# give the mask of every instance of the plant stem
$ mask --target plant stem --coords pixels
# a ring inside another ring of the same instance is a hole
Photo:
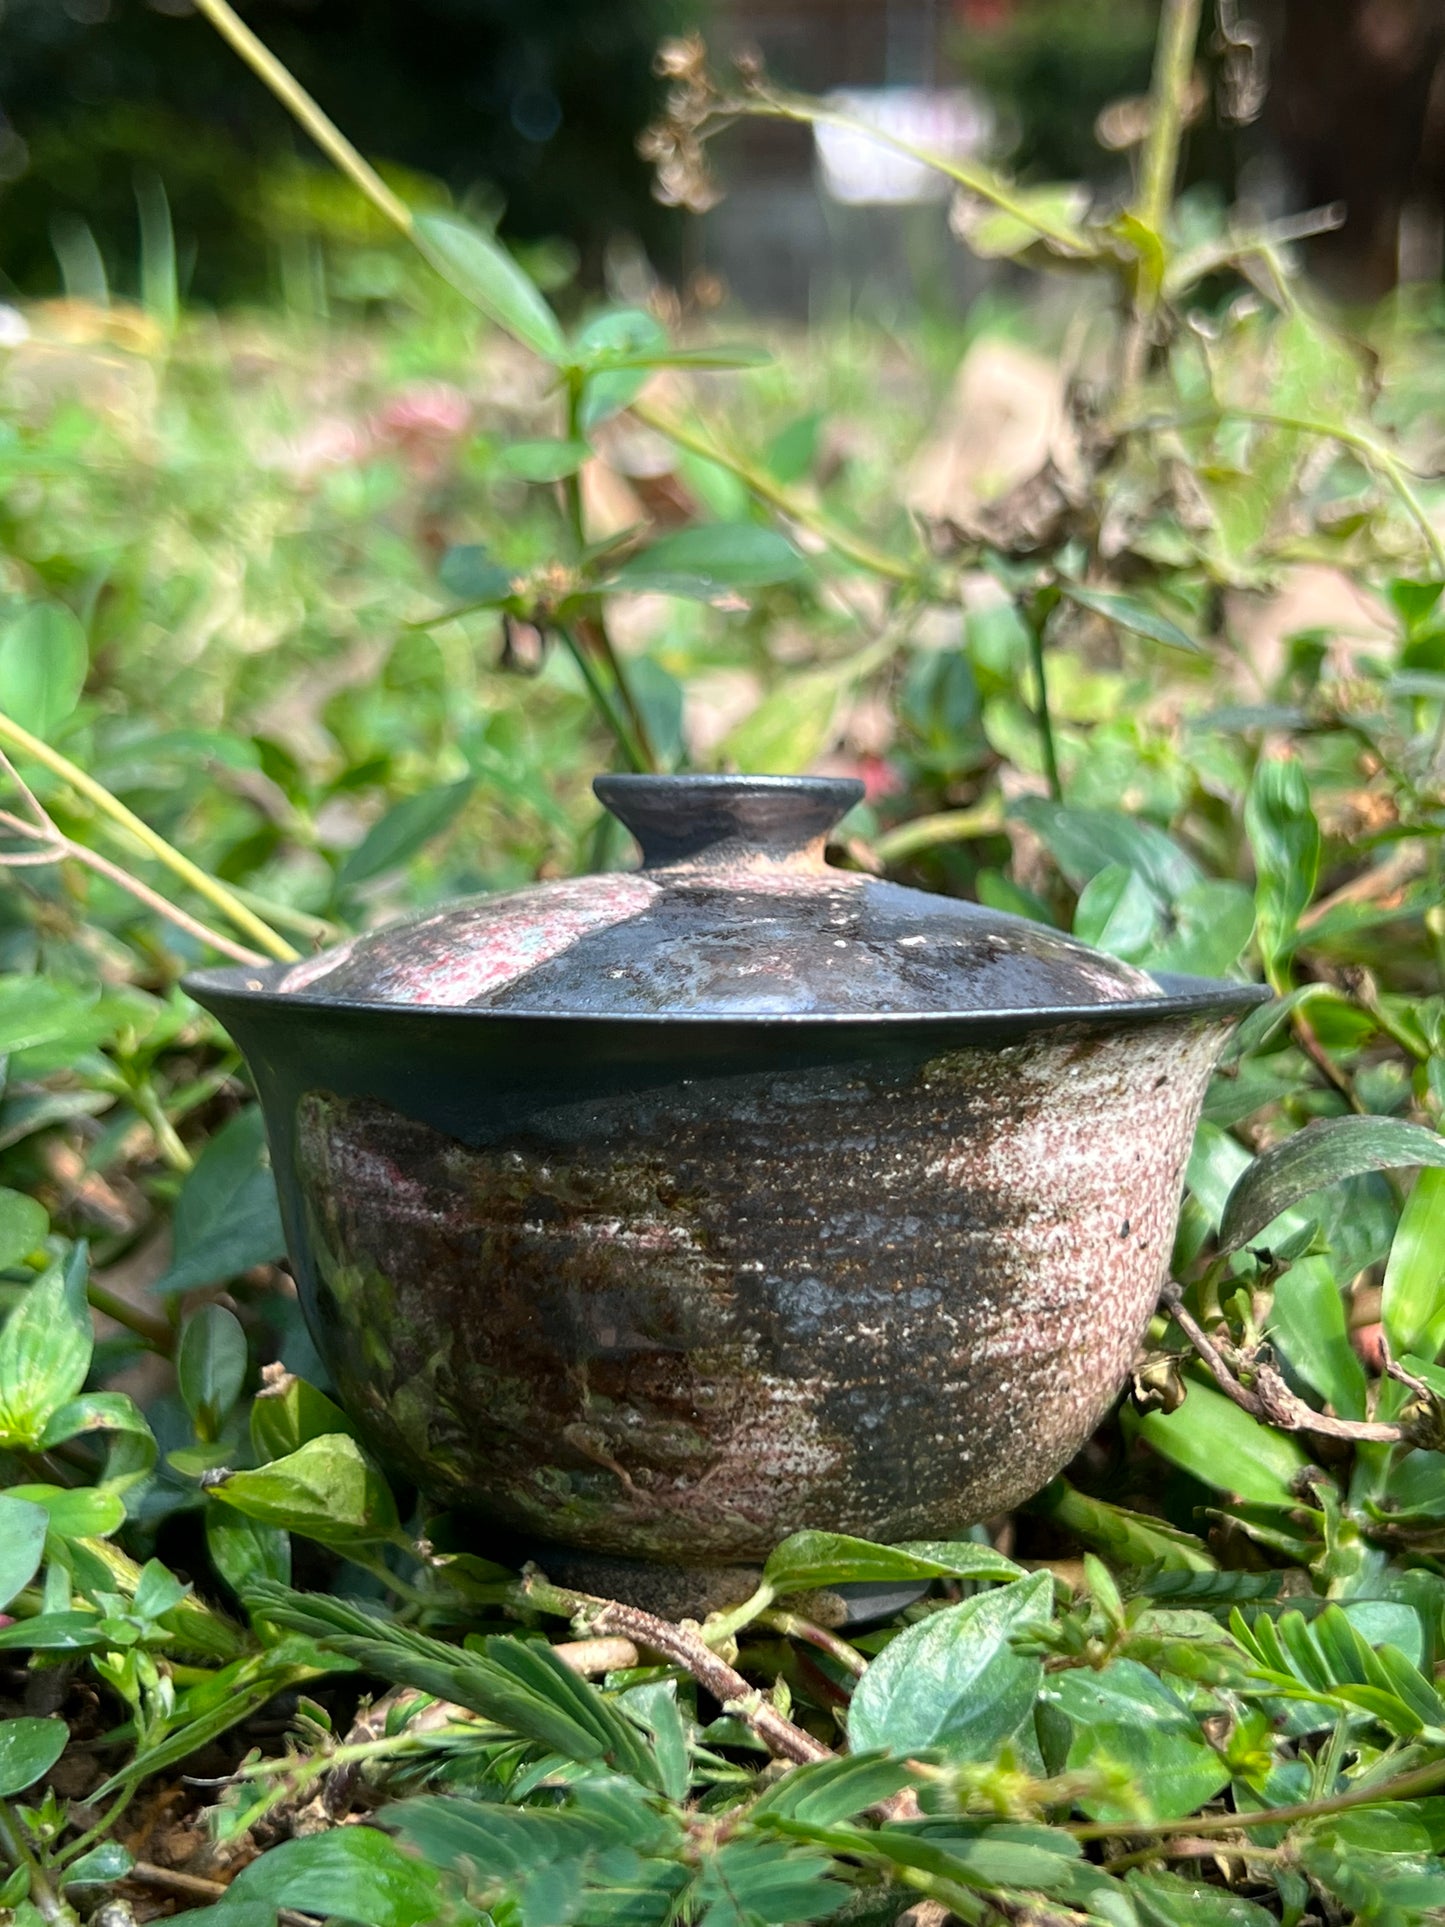
[[[972,840],[998,834],[1004,826],[1005,814],[1001,797],[991,798],[970,808],[946,811],[917,818],[882,834],[868,847],[884,867],[899,863],[922,851],[953,842]]]
[[[168,1320],[145,1311],[124,1298],[92,1280],[87,1289],[87,1298],[92,1308],[142,1339],[149,1348],[166,1358],[174,1353],[176,1334]]]
[[[227,887],[203,871],[134,814],[107,789],[70,760],[0,712],[0,743],[38,762],[81,794],[114,824],[139,842],[149,853],[254,940],[271,958],[295,962],[301,954],[237,899]]]
[[[1025,617],[1029,635],[1031,661],[1037,685],[1036,719],[1043,762],[1051,798],[1056,802],[1063,802],[1063,792],[1056,752],[1048,694],[1043,633],[1044,621],[1025,611]]]
[[[595,604],[578,623],[578,641],[585,648],[590,641],[607,666],[626,715],[631,738],[630,753],[635,768],[647,773],[658,769],[658,761],[645,716],[637,702],[608,631],[601,598],[595,598]],[[568,521],[575,552],[580,561],[587,547],[586,521],[580,470],[574,469],[563,481]],[[573,370],[567,381],[567,436],[573,442],[583,439],[580,411],[583,383],[581,375]]]
[[[78,1927],[78,1918],[72,1909],[55,1893],[25,1839],[20,1824],[7,1802],[0,1799],[0,1852],[14,1867],[26,1869],[29,1879],[29,1897],[36,1910],[51,1927]]]
[[[197,7],[341,171],[345,173],[385,218],[410,237],[412,230],[412,213],[280,62],[237,16],[226,0],[194,0]]]
[[[1445,1759],[1441,1759],[1373,1787],[1359,1787],[1328,1798],[1281,1807],[1159,1821],[1070,1825],[1068,1830],[1076,1839],[1086,1840],[1165,1835],[1176,1833],[1198,1836],[1227,1834],[1238,1829],[1286,1825],[1364,1806],[1388,1805],[1434,1791],[1445,1782]]]
[[[617,707],[613,694],[598,675],[596,664],[590,652],[572,628],[557,622],[554,627],[571,654],[583,678],[594,705],[614,736],[632,773],[647,773],[651,766],[633,737],[626,720]]]
[[[1140,190],[1136,210],[1138,217],[1155,235],[1162,235],[1173,199],[1182,134],[1200,24],[1201,0],[1165,0],[1151,81],[1151,117],[1141,159]]]
[[[916,584],[925,582],[924,571],[857,537],[770,476],[766,471],[640,400],[633,403],[630,411],[636,418],[682,448],[720,466],[744,483],[750,492],[802,528],[808,529],[838,554],[870,572],[899,583]]]

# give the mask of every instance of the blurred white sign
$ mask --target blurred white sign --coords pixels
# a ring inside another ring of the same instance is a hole
[[[995,118],[987,102],[969,90],[899,86],[835,92],[827,97],[827,104],[898,140],[957,161],[976,157],[987,147],[995,131]],[[825,190],[832,199],[846,205],[906,205],[946,199],[954,185],[938,171],[859,130],[815,123],[815,144]]]

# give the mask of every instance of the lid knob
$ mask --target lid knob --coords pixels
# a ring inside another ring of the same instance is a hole
[[[627,775],[599,776],[592,785],[598,798],[635,836],[642,850],[644,869],[691,863],[705,855],[714,864],[792,863],[795,867],[824,867],[823,845],[829,832],[865,793],[862,782],[849,778],[730,775]]]

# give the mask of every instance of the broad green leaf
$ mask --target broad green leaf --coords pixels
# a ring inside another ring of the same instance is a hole
[[[1293,1436],[1277,1432],[1259,1423],[1217,1390],[1191,1381],[1184,1403],[1173,1412],[1151,1411],[1139,1422],[1142,1435],[1157,1452],[1204,1483],[1257,1504],[1287,1506],[1295,1503],[1291,1485],[1310,1460]]]
[[[1098,1672],[1087,1667],[1050,1674],[1040,1693],[1040,1730],[1046,1757],[1055,1771],[1083,1772],[1109,1767],[1125,1770],[1133,1783],[1133,1799],[1115,1793],[1079,1795],[1078,1805],[1093,1818],[1115,1821],[1185,1817],[1204,1804],[1230,1780],[1230,1767],[1207,1741],[1186,1705],[1144,1666],[1130,1659],[1115,1659]],[[1067,1733],[1066,1747],[1058,1747],[1061,1729]]]
[[[1173,934],[1156,944],[1142,961],[1154,972],[1177,972],[1220,978],[1232,972],[1249,944],[1255,927],[1256,911],[1253,895],[1242,885],[1227,879],[1206,878],[1180,892],[1172,906]]]
[[[105,1642],[99,1616],[94,1612],[66,1611],[41,1614],[0,1628],[0,1650],[67,1651],[89,1650]]]
[[[215,1439],[243,1389],[248,1361],[247,1336],[233,1311],[213,1302],[198,1308],[184,1322],[176,1353],[177,1387],[201,1439]]]
[[[1164,1870],[1135,1867],[1129,1870],[1123,1879],[1140,1927],[1277,1927],[1276,1915],[1254,1901],[1197,1878],[1191,1879]]]
[[[1415,1353],[1433,1361],[1445,1345],[1445,1169],[1421,1169],[1400,1218],[1386,1267],[1381,1314],[1386,1335],[1395,1354]],[[1445,1141],[1436,1139],[1444,1150]]]
[[[660,593],[704,602],[795,580],[806,572],[806,560],[780,532],[752,523],[699,524],[659,538],[622,565],[608,586],[619,591]]]
[[[499,563],[483,545],[469,543],[451,547],[443,557],[439,572],[440,585],[461,603],[468,605],[496,605],[507,601],[512,595],[516,572]]]
[[[16,974],[0,976],[0,1056],[60,1041],[80,1030],[98,998],[96,990],[86,991],[42,977]]]
[[[1010,259],[1042,240],[1052,248],[1083,254],[1091,251],[1089,240],[1077,223],[1087,203],[1087,195],[1076,183],[1052,183],[1035,187],[1009,188],[1012,208],[999,208],[991,200],[961,192],[955,197],[950,214],[951,229],[980,259]]]
[[[63,1263],[54,1264],[29,1287],[0,1330],[0,1438],[24,1446],[37,1443],[52,1414],[81,1391],[89,1368],[95,1339],[86,1293],[89,1265],[87,1247],[79,1242]]]
[[[668,334],[660,321],[646,310],[627,308],[605,312],[593,318],[579,333],[572,351],[578,365],[589,371],[583,386],[578,414],[579,427],[588,432],[616,415],[636,397],[668,348]]]
[[[47,739],[70,717],[80,699],[89,665],[89,652],[84,628],[71,611],[59,605],[39,603],[30,605],[0,630],[0,710],[35,736]]]
[[[279,1390],[263,1389],[252,1403],[250,1418],[251,1443],[257,1457],[264,1461],[282,1458],[325,1434],[354,1433],[351,1421],[326,1395],[300,1377],[288,1376]]]
[[[566,344],[556,317],[528,275],[494,238],[457,215],[425,213],[414,215],[410,234],[421,252],[449,284],[508,333],[548,361],[559,363],[565,359]]]
[[[1257,931],[1266,969],[1273,976],[1294,946],[1299,920],[1313,896],[1321,855],[1321,834],[1311,806],[1307,780],[1301,764],[1293,759],[1266,758],[1259,763],[1245,804],[1245,824],[1255,859]]]
[[[50,1533],[61,1539],[104,1539],[119,1531],[126,1518],[125,1503],[117,1490],[99,1487],[63,1487],[41,1484],[20,1484],[11,1488],[11,1496],[42,1507],[48,1515]]]
[[[38,1444],[47,1451],[70,1440],[96,1432],[109,1433],[112,1438],[103,1476],[105,1486],[118,1493],[149,1473],[157,1458],[157,1444],[146,1418],[128,1395],[114,1392],[94,1392],[71,1399],[51,1413]]]
[[[1061,596],[1078,606],[1102,617],[1116,627],[1146,639],[1193,654],[1205,654],[1203,647],[1176,623],[1133,596],[1088,588],[1062,580],[1058,585]]]
[[[1009,816],[1023,822],[1040,837],[1070,885],[1079,890],[1093,877],[1112,864],[1134,870],[1164,907],[1203,878],[1198,865],[1165,832],[1145,821],[1111,810],[1085,809],[1056,804],[1046,798],[1031,796],[1017,799],[1009,805]]]
[[[338,889],[345,890],[398,868],[451,825],[469,799],[475,786],[475,778],[469,775],[459,781],[427,790],[396,803],[375,823],[357,847],[344,859],[337,876]]]
[[[1083,941],[1127,961],[1139,962],[1148,956],[1153,946],[1159,919],[1158,901],[1134,871],[1121,864],[1112,864],[1097,872],[1085,885],[1077,902],[1073,933]]]
[[[500,453],[499,464],[504,471],[523,480],[538,484],[554,483],[576,473],[591,453],[587,443],[579,440],[540,439],[507,444]]]
[[[218,1504],[207,1503],[205,1523],[207,1549],[217,1572],[234,1593],[241,1597],[260,1580],[289,1586],[292,1568],[290,1538],[282,1528],[256,1520]]]
[[[42,1506],[5,1494],[0,1494],[0,1610],[6,1608],[23,1589],[28,1586],[38,1570],[43,1554],[50,1517]]]
[[[1216,1563],[1203,1542],[1159,1519],[1125,1509],[1081,1492],[1059,1477],[1034,1500],[1030,1508],[1051,1519],[1088,1544],[1096,1546],[1118,1564],[1161,1570],[1173,1574],[1201,1573],[1213,1575]]]
[[[171,1294],[227,1281],[259,1264],[275,1262],[284,1255],[285,1245],[260,1109],[253,1105],[239,1112],[213,1136],[182,1185],[174,1216],[174,1254],[170,1267],[157,1282],[154,1289]]]
[[[995,1581],[1021,1578],[1022,1569],[989,1546],[968,1541],[946,1542],[911,1542],[890,1547],[838,1534],[807,1531],[791,1535],[768,1557],[763,1576],[778,1596],[847,1583],[904,1581],[940,1577]]]
[[[235,1473],[209,1490],[216,1499],[263,1523],[296,1531],[323,1544],[341,1546],[387,1539],[398,1527],[391,1491],[349,1435],[331,1433],[312,1440],[295,1451],[264,1466]]]
[[[128,1848],[117,1839],[99,1843],[66,1865],[61,1882],[67,1891],[80,1887],[96,1887],[109,1888],[126,1877],[134,1867],[134,1857]]]
[[[223,1897],[201,1910],[179,1916],[205,1927],[255,1927],[274,1919],[277,1908],[362,1922],[368,1927],[445,1927],[450,1920],[476,1917],[449,1898],[441,1874],[420,1860],[403,1852],[389,1836],[371,1827],[350,1826],[285,1841],[256,1858],[230,1882]]]
[[[861,1679],[850,1704],[848,1722],[849,1743],[855,1750],[886,1749],[901,1756],[935,1750],[955,1762],[985,1761],[1028,1715],[1043,1674],[1040,1659],[1013,1651],[1009,1638],[1045,1626],[1052,1615],[1052,1575],[1040,1573],[934,1613],[890,1642]]]
[[[25,1717],[0,1721],[0,1798],[8,1798],[25,1791],[53,1767],[65,1749],[69,1734],[65,1722],[58,1719]]]
[[[15,1266],[39,1248],[49,1232],[49,1217],[43,1205],[24,1193],[0,1188],[0,1270]]]
[[[1276,1282],[1269,1323],[1272,1339],[1297,1374],[1342,1417],[1357,1419],[1365,1417],[1367,1384],[1363,1366],[1350,1343],[1343,1298],[1328,1260],[1309,1256],[1292,1265]]]
[[[1445,1140],[1434,1132],[1405,1120],[1373,1116],[1351,1116],[1315,1121],[1252,1161],[1230,1193],[1219,1234],[1220,1250],[1230,1253],[1249,1243],[1291,1205],[1341,1180],[1368,1172],[1417,1166],[1445,1168]]]

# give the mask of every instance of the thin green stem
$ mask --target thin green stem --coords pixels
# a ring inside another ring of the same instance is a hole
[[[625,718],[618,708],[612,693],[598,674],[594,659],[574,630],[566,624],[556,623],[555,628],[579,669],[595,707],[613,734],[632,773],[648,773],[650,766],[648,760],[634,739]]]
[[[1073,1824],[1067,1829],[1078,1840],[1108,1839],[1135,1836],[1165,1836],[1177,1833],[1209,1837],[1255,1827],[1284,1826],[1364,1806],[1388,1805],[1432,1792],[1445,1783],[1445,1757],[1375,1786],[1354,1788],[1344,1793],[1319,1800],[1266,1809],[1147,1822]]]
[[[1026,615],[1030,647],[1030,657],[1037,688],[1036,720],[1042,757],[1050,795],[1055,802],[1063,802],[1063,791],[1056,751],[1048,693],[1042,621]]]
[[[385,218],[410,237],[413,225],[411,212],[297,81],[235,13],[226,0],[194,0],[197,7],[341,171],[345,173]]]
[[[1072,223],[1055,217],[989,169],[918,145],[854,115],[807,97],[770,91],[727,103],[727,117],[761,117],[839,128],[863,135],[871,142],[891,149],[950,179],[971,194],[1018,221],[1062,253],[1077,259],[1097,258],[1097,252],[1086,233]]]
[[[194,1168],[195,1160],[183,1142],[165,1111],[158,1094],[148,1078],[138,1077],[128,1081],[131,1100],[137,1112],[149,1127],[162,1158],[173,1171],[185,1176]]]
[[[1136,210],[1139,219],[1156,235],[1162,235],[1172,203],[1201,14],[1201,0],[1165,0],[1151,83],[1151,117],[1141,159],[1140,188]]]
[[[676,445],[720,466],[740,480],[752,494],[819,538],[841,556],[868,571],[895,583],[927,585],[927,572],[880,549],[857,537],[772,477],[764,469],[675,420],[644,401],[634,401],[630,413]]]
[[[583,648],[591,641],[608,669],[627,720],[631,741],[630,761],[644,772],[656,771],[659,765],[646,719],[636,699],[609,632],[602,601],[599,597],[579,621],[579,642]],[[586,519],[580,470],[574,469],[563,482],[569,528],[576,556],[581,559],[587,547]],[[567,383],[567,436],[573,442],[584,439],[580,413],[584,380],[579,371],[569,371]]]
[[[1002,798],[992,797],[972,808],[947,811],[916,818],[880,835],[869,846],[873,855],[886,867],[899,863],[923,851],[954,842],[972,840],[998,834],[1004,826],[1005,814]]]
[[[67,783],[113,823],[140,843],[143,848],[256,942],[261,949],[277,960],[294,961],[301,954],[237,899],[227,887],[203,871],[135,815],[106,788],[63,755],[0,712],[0,744],[39,763]]]
[[[166,1357],[173,1355],[177,1334],[165,1318],[147,1312],[93,1280],[87,1287],[87,1298],[92,1308],[142,1339],[148,1348]]]
[[[78,1927],[78,1918],[74,1911],[55,1893],[38,1861],[25,1840],[21,1825],[7,1802],[0,1799],[0,1852],[15,1867],[25,1869],[29,1879],[29,1899],[36,1910],[51,1927]]]

